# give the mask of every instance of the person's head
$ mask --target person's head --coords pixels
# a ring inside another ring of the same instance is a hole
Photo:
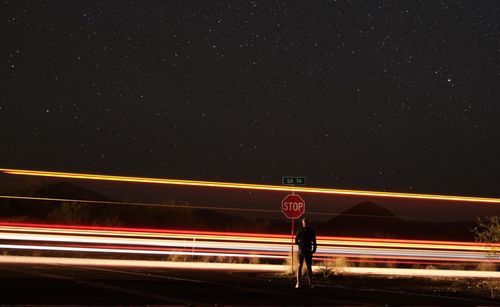
[[[302,225],[303,227],[307,227],[308,222],[309,222],[307,218],[303,218],[302,221]]]

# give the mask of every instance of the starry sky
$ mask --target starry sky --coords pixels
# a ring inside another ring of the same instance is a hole
[[[0,5],[0,167],[140,176],[279,184],[284,175],[307,176],[307,186],[467,195],[500,196],[500,112],[499,1],[146,1],[4,0]]]

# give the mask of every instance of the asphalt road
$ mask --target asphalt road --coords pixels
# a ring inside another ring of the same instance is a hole
[[[306,287],[295,289],[293,281],[275,277],[270,273],[181,269],[154,269],[120,268],[38,265],[23,265],[1,264],[0,269],[0,304],[5,305],[177,305],[352,305],[498,305],[500,301],[490,301],[478,298],[465,298],[460,295],[439,295],[419,294],[411,289],[403,292],[340,286],[319,284],[313,289]]]

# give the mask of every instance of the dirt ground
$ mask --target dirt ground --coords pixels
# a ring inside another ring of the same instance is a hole
[[[355,288],[370,291],[387,291],[387,293],[403,293],[444,297],[458,297],[466,299],[485,299],[489,301],[496,301],[500,306],[500,279],[454,278],[432,277],[427,278],[421,277],[390,276],[368,275],[349,275],[345,274],[326,276],[318,273],[314,275],[314,281],[315,285],[332,286],[338,288],[342,288],[351,289]],[[283,274],[266,274],[270,277],[287,280],[293,284],[296,277]],[[307,278],[303,277],[302,284],[305,288],[307,285]]]

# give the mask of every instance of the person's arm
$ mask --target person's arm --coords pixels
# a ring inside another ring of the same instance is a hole
[[[303,237],[302,229],[299,229],[296,234],[295,241],[295,243],[296,245],[300,245],[302,243],[303,239],[302,237]]]
[[[312,242],[312,249],[313,247],[312,252],[315,253],[317,249],[317,247],[316,236],[314,232],[313,231]]]

